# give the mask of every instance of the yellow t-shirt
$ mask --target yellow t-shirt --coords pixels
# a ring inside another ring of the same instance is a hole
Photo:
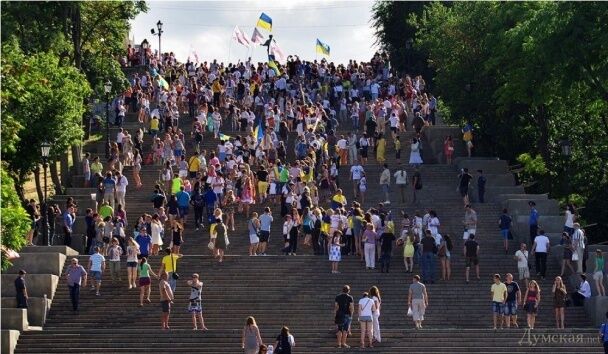
[[[150,125],[150,129],[153,130],[158,130],[159,128],[159,121],[156,117],[152,119],[151,118]]]
[[[172,185],[171,190],[172,194],[175,194],[180,191],[181,183],[181,179],[178,177],[177,177],[172,180]]]
[[[164,266],[164,271],[168,273],[172,272],[174,271],[173,264],[177,265],[178,260],[180,256],[174,254],[171,256],[172,255],[167,255],[163,257],[161,262]]]
[[[394,142],[395,146],[395,150],[398,151],[401,149],[401,142],[399,140],[395,140]]]
[[[336,202],[337,203],[344,205],[346,204],[346,197],[343,195],[339,195],[337,194],[333,196],[332,200]]]
[[[497,284],[495,283],[491,286],[491,290],[493,297],[493,301],[502,303],[506,297],[507,289],[505,284],[501,282],[501,283]]]
[[[200,168],[200,161],[197,156],[192,156],[189,161],[189,166],[188,170],[191,172],[198,172]]]

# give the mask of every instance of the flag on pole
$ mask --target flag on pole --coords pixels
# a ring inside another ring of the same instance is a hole
[[[281,75],[281,73],[276,61],[273,55],[269,55],[267,64],[269,68],[270,68],[274,70],[276,75]]]
[[[263,43],[265,39],[264,37],[259,30],[255,26],[251,39],[251,43],[257,44],[261,44]]]
[[[242,31],[237,27],[239,26],[235,26],[232,38],[237,42],[245,46],[250,46],[250,44],[251,44],[249,40]]]
[[[280,62],[285,62],[287,58],[285,54],[279,46],[273,41],[270,45],[270,54],[274,56],[275,57],[275,61]]]
[[[273,30],[272,29],[272,20],[269,16],[264,13],[262,13],[256,25],[256,27],[264,28],[265,29],[269,31]]]
[[[330,56],[330,49],[329,45],[326,44],[317,39],[316,44],[316,52],[327,56]]]
[[[253,133],[254,137],[258,142],[263,139],[264,133],[262,126],[261,121],[261,120],[260,120]]]

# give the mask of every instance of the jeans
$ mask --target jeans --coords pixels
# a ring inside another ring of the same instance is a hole
[[[76,311],[78,310],[79,302],[80,289],[80,285],[78,284],[74,284],[70,286],[69,287],[70,299],[71,299],[73,310]]]
[[[175,293],[176,286],[177,284],[177,280],[173,278],[173,273],[175,272],[168,272],[168,281],[173,293]]]
[[[533,245],[535,237],[537,236],[538,232],[538,225],[536,224],[534,225],[529,225],[530,235],[530,245]]]
[[[426,283],[427,282],[431,281],[430,282],[434,281],[434,270],[435,266],[434,261],[435,261],[433,252],[423,252],[421,261],[422,273],[422,277]]]
[[[314,254],[317,255],[323,254],[319,241],[319,233],[313,231],[312,234],[311,241],[313,249]]]
[[[478,194],[479,202],[481,203],[485,203],[485,187],[483,188],[478,188]]]
[[[203,215],[204,207],[202,206],[196,206],[195,204],[194,208],[194,212],[195,218],[194,216],[195,228],[197,228],[198,229],[200,225],[203,225]]]
[[[540,273],[541,277],[545,277],[546,273],[547,255],[547,253],[543,252],[536,252],[535,255],[535,268],[537,273]]]
[[[387,273],[388,272],[390,267],[391,257],[391,251],[383,251],[381,256],[380,258],[381,268],[384,272],[385,269]]]
[[[125,197],[126,192],[122,191],[117,191],[116,194],[117,204],[122,206],[124,210],[126,206]]]
[[[366,267],[374,269],[375,267],[375,246],[377,246],[373,243],[365,243],[364,250],[365,257]]]
[[[381,186],[385,196],[385,201],[390,201],[389,194],[389,185],[387,184],[382,184]]]
[[[292,253],[296,253],[297,252],[298,236],[296,232],[295,237],[292,233],[290,236],[289,241],[289,245],[288,252]]]

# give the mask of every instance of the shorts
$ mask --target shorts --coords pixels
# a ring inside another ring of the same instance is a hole
[[[249,236],[250,244],[256,244],[260,242],[260,239],[257,234],[250,234]]]
[[[87,172],[85,172],[84,175],[84,180],[86,181],[90,181],[91,179],[91,172],[89,171]]]
[[[165,300],[160,302],[161,308],[163,313],[169,313],[171,308],[171,304],[169,300]]]
[[[151,280],[150,277],[140,277],[138,283],[139,286],[141,287],[146,286],[151,284]]]
[[[179,213],[180,217],[182,217],[188,215],[189,209],[189,207],[187,206],[183,207],[179,207]]]
[[[193,313],[202,313],[202,305],[200,300],[190,300],[188,308],[188,312]]]
[[[593,273],[593,279],[597,281],[602,281],[603,279],[603,272],[601,271],[597,271]]]
[[[187,170],[179,170],[178,176],[181,178],[184,178],[188,176],[188,174]]]
[[[258,191],[260,195],[266,195],[268,190],[269,183],[264,181],[259,181],[258,184]]]
[[[500,315],[504,313],[504,307],[503,303],[494,301],[492,303],[492,311],[494,314],[498,314]]]
[[[397,127],[390,127],[390,130],[395,133],[397,132]]]
[[[529,279],[530,277],[529,267],[523,267],[522,268],[518,268],[519,280]]]
[[[473,266],[477,266],[479,263],[478,257],[466,257],[465,264],[465,265],[467,268]]]
[[[503,306],[504,312],[502,313],[506,316],[516,316],[517,314],[517,301],[507,301]]]
[[[139,262],[133,261],[135,262],[129,262],[131,261],[127,262],[127,267],[130,268],[136,268],[138,263]]]
[[[189,178],[193,179],[197,177],[197,172],[195,171],[189,171]]]
[[[259,233],[259,238],[260,242],[267,242],[269,241],[270,233],[271,232],[267,231],[261,230]]]
[[[351,321],[352,321],[351,316],[347,315],[341,315],[343,316],[337,315],[335,321],[336,326],[337,324],[338,330],[339,331],[345,332],[350,329]]]
[[[504,240],[508,240],[509,229],[501,229],[501,234]]]
[[[98,281],[101,281],[102,277],[102,272],[100,271],[91,271],[90,274],[92,278]]]

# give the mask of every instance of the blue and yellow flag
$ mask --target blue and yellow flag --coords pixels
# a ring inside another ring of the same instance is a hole
[[[220,141],[226,141],[231,139],[232,138],[231,136],[220,133],[219,136]]]
[[[264,135],[264,131],[262,127],[261,120],[260,121],[254,130],[253,134],[254,136],[258,142],[261,141]]]
[[[273,30],[272,29],[272,20],[269,16],[264,13],[262,13],[256,25],[258,27],[266,29],[269,31]]]
[[[168,83],[162,76],[158,75],[157,77],[159,84],[163,89],[168,90],[169,90],[169,85]]]
[[[329,45],[326,44],[317,39],[316,44],[316,52],[325,55],[330,56],[330,49]]]
[[[279,68],[276,62],[273,57],[274,56],[269,56],[269,59],[267,64],[269,68],[273,69],[274,70],[276,75],[281,75],[280,69]]]

